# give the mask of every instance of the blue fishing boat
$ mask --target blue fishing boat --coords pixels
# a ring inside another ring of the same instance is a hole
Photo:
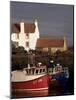
[[[51,84],[56,85],[57,82],[57,86],[58,85],[62,87],[64,87],[66,84],[69,78],[69,71],[68,67],[62,67],[59,63],[55,65],[53,65],[53,67],[48,68],[49,78],[49,84]],[[51,79],[50,81],[50,77],[52,77]],[[53,63],[53,61],[50,62]],[[54,84],[54,83],[55,83],[55,84]]]

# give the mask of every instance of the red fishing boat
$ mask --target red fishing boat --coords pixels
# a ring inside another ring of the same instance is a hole
[[[32,92],[36,93],[39,92],[43,92],[43,95],[41,96],[48,95],[48,78],[49,78],[47,73],[47,69],[46,66],[40,66],[40,65],[37,67],[32,67],[28,66],[28,68],[23,68],[25,69],[21,70],[12,71],[12,75],[11,79],[12,85],[11,84],[12,91],[17,92],[22,92],[20,91],[28,93],[34,93]]]

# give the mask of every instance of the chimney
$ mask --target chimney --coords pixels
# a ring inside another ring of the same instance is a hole
[[[35,31],[37,38],[41,37],[39,35],[38,23],[37,19],[35,19]]]
[[[21,28],[20,33],[24,33],[24,24],[23,20],[20,24],[20,30]]]
[[[35,21],[35,26],[38,26],[38,23],[36,18]]]

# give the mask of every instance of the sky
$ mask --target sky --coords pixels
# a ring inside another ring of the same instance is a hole
[[[39,20],[38,21],[38,23],[40,35],[41,38],[52,38],[56,37],[59,38],[63,38],[65,36],[67,40],[67,42],[69,46],[73,46],[73,33],[74,35],[73,26],[74,26],[73,23],[73,5],[64,5],[52,4],[36,3],[20,2],[11,1],[10,6],[10,20],[12,23],[21,22],[23,19],[25,23],[26,22],[34,22],[35,19]]]

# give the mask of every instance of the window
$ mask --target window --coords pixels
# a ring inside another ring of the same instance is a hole
[[[19,39],[19,34],[17,34],[17,39]]]
[[[40,69],[40,74],[42,71],[42,69]]]
[[[36,74],[38,74],[38,70],[36,70]]]
[[[45,72],[45,69],[43,69],[43,72]]]
[[[26,47],[29,47],[29,42],[26,42]]]
[[[29,35],[30,34],[26,33],[26,37],[28,40],[29,36]]]

